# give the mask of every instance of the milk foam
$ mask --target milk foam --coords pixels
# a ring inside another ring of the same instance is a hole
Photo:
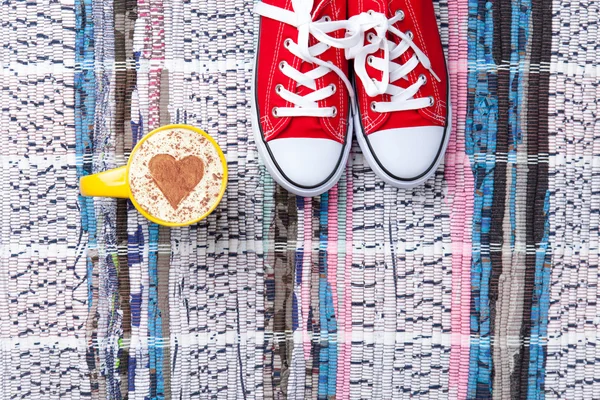
[[[154,217],[166,222],[177,223],[184,223],[198,219],[207,212],[217,202],[221,188],[224,174],[223,167],[217,150],[207,138],[193,131],[185,129],[174,129],[157,132],[143,143],[133,155],[129,170],[129,181],[133,197],[144,210]],[[179,203],[175,210],[154,181],[149,169],[149,161],[158,154],[169,154],[178,161],[189,155],[198,156],[204,163],[204,176],[190,194]]]

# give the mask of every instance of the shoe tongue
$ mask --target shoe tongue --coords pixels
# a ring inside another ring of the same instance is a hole
[[[314,16],[314,20],[319,20],[317,19],[321,18],[321,14],[323,14],[324,10],[329,4],[332,0],[321,0],[319,1],[315,0],[315,3],[313,7],[312,15]]]
[[[307,73],[319,67],[317,66],[319,65],[308,62],[301,62],[299,68],[298,68],[301,73]],[[297,88],[297,92],[298,94],[303,96],[305,95],[313,92],[313,90],[303,85]],[[315,39],[311,37],[310,42],[310,46],[312,46],[316,44],[316,40]],[[317,82],[318,84],[318,79]]]
[[[325,15],[325,8],[330,4],[331,0],[314,0],[314,3],[312,12],[313,20],[316,21],[320,19]],[[307,73],[313,70],[319,66],[317,64],[313,64],[309,62],[301,62],[298,70],[302,73]],[[296,91],[297,94],[303,96],[315,91],[305,86],[299,86]],[[317,40],[311,35],[309,38],[309,47],[313,46],[317,44]],[[291,2],[290,0],[289,5],[289,9],[292,9]],[[321,87],[317,86],[317,89],[317,90]],[[318,85],[319,80],[317,80],[317,85]],[[270,0],[275,1],[277,0]]]

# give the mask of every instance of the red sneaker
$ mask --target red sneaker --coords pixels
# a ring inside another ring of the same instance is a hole
[[[302,196],[316,196],[328,190],[338,181],[344,169],[351,145],[352,125],[351,103],[348,98],[353,88],[347,77],[348,63],[344,55],[344,49],[357,45],[363,40],[360,32],[347,32],[348,25],[345,0],[318,1],[315,5],[312,0],[265,0],[256,4],[255,11],[261,15],[253,88],[252,120],[258,149],[270,173],[276,181],[289,191]]]
[[[364,37],[361,44],[347,51],[347,57],[354,60],[357,108],[358,112],[355,118],[356,134],[363,153],[374,172],[386,182],[398,188],[410,188],[424,183],[435,171],[443,157],[450,134],[450,103],[447,68],[433,7],[432,0],[362,0],[349,2],[350,22],[362,26]]]

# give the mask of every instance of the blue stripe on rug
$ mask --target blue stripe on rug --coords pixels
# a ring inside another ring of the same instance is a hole
[[[75,48],[75,64],[79,66],[74,75],[75,103],[76,161],[76,168],[78,178],[92,173],[92,158],[93,152],[92,141],[95,111],[95,81],[94,64],[95,60],[94,47],[94,27],[92,7],[92,0],[75,0],[76,37]],[[88,235],[88,248],[97,248],[96,234],[97,228],[94,210],[94,202],[92,197],[84,197],[79,195],[80,212],[82,228]],[[92,290],[92,270],[93,266],[91,261],[88,257],[87,263],[88,307],[92,306],[93,295]]]
[[[319,269],[320,273],[319,282],[320,324],[321,328],[320,335],[321,350],[320,359],[319,398],[335,398],[337,381],[337,344],[335,340],[329,340],[337,337],[337,324],[333,302],[332,289],[328,280],[328,273],[329,273],[327,260],[328,256],[329,232],[329,194],[325,193],[321,196],[320,213],[320,233],[319,256]]]
[[[148,258],[149,274],[149,301],[148,305],[149,321],[148,320],[150,342],[149,347],[150,377],[151,377],[150,398],[163,400],[165,397],[164,378],[163,374],[164,356],[164,351],[162,345],[156,345],[156,343],[162,343],[162,321],[161,312],[158,306],[158,273],[157,269],[158,251],[158,242],[159,226],[154,223],[149,223],[149,254]]]
[[[337,336],[337,324],[333,302],[333,297],[328,279],[327,251],[327,247],[329,243],[329,194],[326,193],[321,196],[321,202],[319,212],[319,306],[320,337],[319,340],[320,345],[319,360],[319,386],[318,393],[319,399],[335,398],[337,379],[337,343],[329,338]]]
[[[333,302],[332,290],[326,275],[325,279],[326,283],[326,296],[325,300],[327,315],[328,329],[328,334],[327,338],[328,342],[329,358],[329,374],[327,395],[329,399],[333,399],[336,397],[337,375],[337,360],[338,356],[337,343],[337,324]]]
[[[485,393],[491,395],[491,371],[492,367],[491,352],[489,296],[488,292],[491,272],[491,263],[489,255],[489,239],[492,205],[494,190],[494,157],[496,150],[497,117],[498,101],[495,91],[497,81],[495,72],[470,68],[468,75],[468,108],[466,130],[466,150],[471,159],[475,182],[473,226],[472,297],[471,324],[472,341],[470,355],[468,397],[474,398]],[[491,66],[494,62],[492,51],[493,47],[493,13],[490,2],[484,3],[477,0],[469,0],[468,31],[471,38],[468,43],[469,65],[481,63]],[[483,252],[481,244],[487,244]]]
[[[329,373],[329,353],[328,330],[328,305],[326,300],[327,280],[327,263],[328,227],[328,211],[329,197],[327,192],[321,196],[319,215],[319,232],[320,230],[318,259],[319,265],[319,310],[320,334],[319,341],[320,345],[319,360],[319,371],[318,394],[318,399],[327,399],[329,384],[328,385]]]

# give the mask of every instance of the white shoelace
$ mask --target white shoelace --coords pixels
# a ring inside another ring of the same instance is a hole
[[[337,66],[332,63],[317,58],[331,47],[342,49],[349,49],[363,43],[364,36],[347,21],[331,21],[329,17],[324,17],[317,21],[313,21],[312,11],[313,7],[313,0],[292,0],[292,7],[294,11],[287,10],[261,2],[257,3],[254,10],[260,15],[292,26],[298,29],[298,43],[294,42],[292,38],[287,38],[284,45],[288,51],[303,61],[318,65],[315,69],[305,73],[299,71],[284,61],[280,62],[279,67],[284,75],[297,82],[297,87],[304,86],[314,91],[303,96],[288,90],[281,85],[276,86],[276,93],[285,100],[294,105],[294,107],[278,107],[273,109],[273,114],[277,117],[293,117],[302,116],[325,117],[335,117],[338,111],[336,107],[320,107],[318,102],[329,98],[337,91],[337,87],[333,84],[317,90],[316,80],[334,71],[344,83],[352,99],[354,95],[352,85],[345,73]],[[346,37],[340,39],[327,35],[338,30],[347,30]],[[317,44],[309,46],[310,34],[317,40]]]
[[[352,17],[349,21],[352,26],[359,26],[363,36],[359,44],[346,50],[346,58],[355,60],[354,71],[364,86],[367,94],[371,97],[384,94],[391,95],[390,102],[372,102],[370,107],[373,111],[382,113],[425,108],[433,105],[433,97],[414,98],[414,96],[427,81],[427,77],[422,74],[417,81],[405,88],[393,84],[402,79],[409,84],[407,76],[421,63],[439,83],[440,79],[433,70],[429,59],[412,40],[412,33],[408,30],[405,34],[392,25],[404,19],[404,13],[399,10],[393,18],[389,19],[383,14],[371,11]],[[375,69],[382,72],[382,81],[369,77],[366,67],[367,62]],[[399,64],[394,61],[403,55],[409,49],[413,49],[414,55],[404,64]],[[388,31],[402,39],[398,44],[386,38]],[[379,58],[371,55],[379,50],[384,50],[384,58]],[[376,33],[369,33],[367,37],[368,44],[364,45],[364,34],[372,28]]]

